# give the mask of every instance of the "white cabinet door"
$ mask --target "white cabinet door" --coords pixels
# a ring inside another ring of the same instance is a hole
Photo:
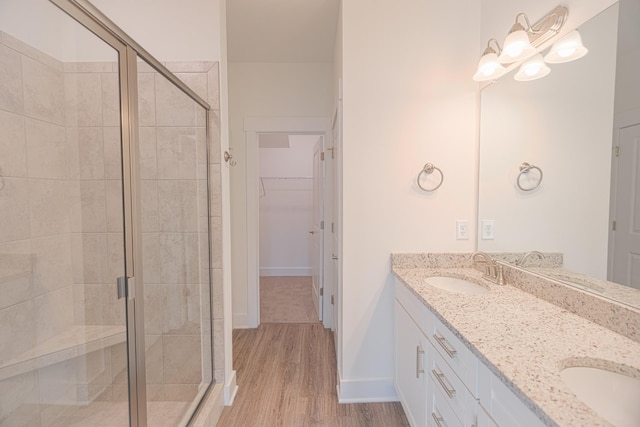
[[[426,338],[413,320],[398,301],[395,301],[395,381],[396,388],[408,420],[413,427],[426,427],[427,397],[428,374],[424,371],[428,365],[426,354],[429,344]]]

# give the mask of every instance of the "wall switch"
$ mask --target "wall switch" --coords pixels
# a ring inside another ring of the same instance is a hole
[[[481,238],[484,240],[493,240],[495,235],[495,221],[493,220],[483,220],[481,224]]]
[[[469,221],[467,220],[460,220],[456,221],[456,239],[459,240],[468,240],[469,238]]]

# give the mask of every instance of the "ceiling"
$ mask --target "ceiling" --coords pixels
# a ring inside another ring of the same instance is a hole
[[[227,4],[227,54],[229,62],[332,62],[339,9],[339,0],[229,0]]]

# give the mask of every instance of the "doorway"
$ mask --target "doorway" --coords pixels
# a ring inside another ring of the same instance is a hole
[[[256,183],[247,185],[247,227],[248,245],[247,267],[248,281],[247,285],[248,319],[249,327],[257,327],[260,323],[260,283],[261,267],[263,273],[283,271],[261,263],[261,246],[266,239],[261,239],[260,201],[268,196],[270,186],[274,195],[276,188],[284,189],[282,195],[297,188],[301,193],[305,191],[313,193],[313,157],[308,159],[312,170],[303,171],[297,170],[303,164],[294,162],[291,173],[278,175],[282,169],[281,163],[261,179],[260,150],[260,135],[272,135],[262,139],[266,150],[268,146],[289,144],[288,137],[277,142],[273,134],[292,135],[315,139],[316,155],[325,159],[324,150],[318,150],[317,141],[327,144],[331,136],[329,120],[324,118],[272,118],[246,118],[244,123],[247,148],[246,158],[247,162],[246,175],[247,183]],[[307,266],[302,270],[295,267],[290,270],[295,274],[305,270],[309,276],[314,277],[311,252],[316,238],[317,268],[315,282],[317,299],[318,319],[322,319],[324,326],[330,328],[333,316],[331,302],[331,282],[324,277],[333,277],[332,270],[333,264],[325,254],[331,244],[327,244],[326,229],[323,222],[325,217],[330,216],[332,212],[328,203],[316,204],[318,212],[315,218],[317,224],[314,230],[313,215],[304,228],[299,227],[297,235],[307,252]],[[332,190],[332,186],[325,183],[326,179],[324,168],[315,167],[316,173],[322,176],[320,194],[323,200],[332,200],[325,194]],[[313,210],[313,200],[307,200],[307,209]],[[267,254],[263,257],[265,262],[273,254]],[[294,178],[292,179],[265,179],[263,178]],[[283,159],[273,162],[278,165]]]

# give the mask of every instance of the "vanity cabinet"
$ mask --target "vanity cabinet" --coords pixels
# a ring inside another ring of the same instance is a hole
[[[542,422],[478,359],[464,343],[449,329],[414,295],[401,282],[397,281],[395,295],[395,386],[411,426],[456,427],[543,426]]]

